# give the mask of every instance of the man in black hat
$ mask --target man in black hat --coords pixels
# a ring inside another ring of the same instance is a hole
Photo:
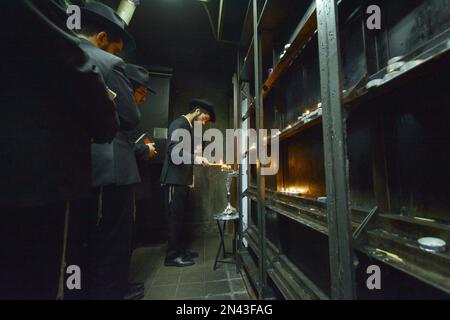
[[[136,65],[132,64],[127,64],[125,70],[126,75],[131,82],[133,89],[133,94],[135,98],[137,105],[143,104],[146,100],[148,93],[157,94],[151,87],[150,80],[150,76],[148,70],[141,66]],[[149,141],[148,142],[136,145],[135,150],[136,154],[140,159],[147,160],[157,155],[155,144]]]
[[[157,94],[151,88],[149,71],[144,67],[132,64],[127,64],[125,68],[125,73],[132,85],[134,97],[137,105],[141,105],[146,101],[148,93]],[[135,149],[136,157],[141,161],[146,161],[156,156],[157,153],[155,144],[150,141],[146,141],[150,138],[146,136],[142,143],[135,144]],[[124,298],[126,300],[139,300],[144,297],[145,287],[143,283],[129,283],[127,291]],[[132,142],[136,136],[137,130],[127,132],[129,135]],[[129,260],[131,263],[131,257],[134,246],[131,246],[129,253]]]
[[[193,131],[194,121],[203,125],[209,122],[215,122],[215,113],[212,104],[206,101],[197,99],[192,101],[190,105],[189,113],[173,121],[169,127],[167,148],[161,176],[161,184],[167,188],[168,194],[168,245],[165,262],[166,266],[186,267],[194,264],[193,258],[199,257],[197,252],[188,252],[183,244],[183,240],[185,213],[187,203],[189,188],[193,186],[194,181],[193,170],[194,163],[209,166],[208,159],[194,155],[194,135]],[[172,152],[179,142],[173,139],[174,135],[179,130],[186,130],[190,133],[191,139],[191,149],[189,155],[180,155],[181,158],[188,156],[190,160],[189,163],[176,164],[172,158]]]
[[[1,170],[0,191],[0,299],[55,299],[62,296],[62,292],[58,292],[58,284],[62,280],[59,275],[66,273],[62,267],[65,227],[73,215],[69,202],[81,197],[91,190],[91,140],[101,143],[111,142],[118,129],[114,103],[110,99],[103,81],[79,46],[79,39],[66,28],[67,13],[53,1],[29,1],[5,1],[0,12],[0,19],[5,26],[0,31],[2,42],[2,76],[4,80],[0,86],[0,146],[0,164]]]
[[[89,287],[89,296],[93,299],[123,299],[126,290],[133,230],[134,190],[134,184],[141,182],[135,155],[134,143],[129,140],[127,132],[133,130],[138,126],[140,119],[140,113],[133,95],[132,85],[125,74],[125,62],[120,58],[113,55],[123,50],[134,49],[134,41],[125,29],[125,23],[113,9],[99,2],[90,1],[82,9],[82,19],[81,30],[77,31],[81,39],[81,46],[102,74],[108,87],[117,95],[115,99],[116,107],[120,123],[120,129],[111,145],[92,145],[94,196],[88,207],[97,217],[97,223],[90,241],[90,254],[88,271]],[[80,205],[79,209],[83,210],[84,206]]]

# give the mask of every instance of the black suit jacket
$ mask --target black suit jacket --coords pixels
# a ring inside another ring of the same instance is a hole
[[[108,88],[115,92],[117,96],[115,100],[116,108],[120,124],[120,129],[115,138],[112,144],[106,144],[102,145],[96,144],[92,145],[93,173],[93,187],[112,185],[127,185],[141,182],[135,155],[134,144],[131,138],[131,133],[138,126],[140,119],[140,112],[134,98],[131,83],[124,74],[125,62],[120,58],[110,54],[94,46],[87,40],[81,39],[81,46],[93,62],[98,68],[103,77]]]
[[[89,192],[91,188],[91,139],[103,143],[112,141],[118,129],[114,103],[109,99],[104,82],[79,46],[79,39],[67,31],[64,16],[52,1],[5,1],[0,12],[0,19],[5,27],[0,29],[0,36],[2,43],[0,71],[0,207],[28,207],[75,199]]]
[[[164,163],[160,180],[162,185],[184,185],[189,186],[193,184],[194,149],[194,137],[193,130],[188,120],[184,117],[180,117],[172,122],[168,131],[168,139]],[[187,155],[183,154],[191,159],[189,164],[178,164],[173,163],[171,156],[173,150],[176,145],[179,144],[179,141],[173,141],[172,136],[176,129],[184,129],[189,131],[191,138],[190,149]]]

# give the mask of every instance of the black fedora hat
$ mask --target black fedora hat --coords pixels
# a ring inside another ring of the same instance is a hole
[[[125,29],[126,25],[125,21],[110,7],[102,3],[95,1],[89,1],[81,8],[82,12],[82,19],[85,19],[96,22],[99,22],[114,31],[121,35],[124,45],[126,51],[133,51],[136,47],[135,42],[132,36]]]
[[[150,80],[149,71],[145,68],[141,66],[132,64],[127,64],[125,68],[125,73],[128,78],[133,81],[137,83],[146,87],[151,93],[156,94],[156,92],[155,91],[151,89],[150,84],[151,86]]]
[[[210,120],[211,122],[215,122],[216,120],[216,115],[214,110],[214,106],[208,101],[200,99],[195,99],[190,102],[190,110],[192,111],[198,108],[200,108],[207,112],[210,116]]]

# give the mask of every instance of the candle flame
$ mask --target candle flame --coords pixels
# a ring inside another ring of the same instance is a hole
[[[283,188],[282,187],[281,192],[284,193],[292,195],[304,195],[309,193],[309,188],[305,187],[291,187],[287,188]]]

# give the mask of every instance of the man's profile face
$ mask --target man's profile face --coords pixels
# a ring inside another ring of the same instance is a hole
[[[124,46],[123,40],[121,39],[117,41],[114,42],[110,41],[109,37],[107,33],[102,31],[103,32],[98,33],[96,37],[97,46],[101,49],[111,54],[116,55],[122,51]]]
[[[207,113],[202,112],[196,119],[196,121],[200,121],[204,125],[210,121],[210,115]]]

